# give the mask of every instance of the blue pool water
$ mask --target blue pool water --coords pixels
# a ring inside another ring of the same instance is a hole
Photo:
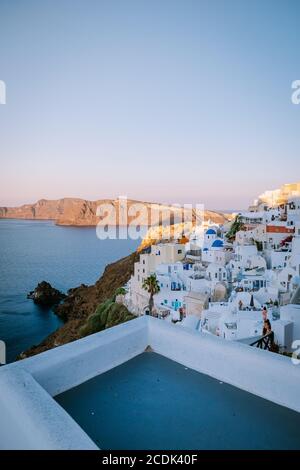
[[[300,414],[185,367],[160,355],[146,352],[115,368],[57,396],[56,400],[75,420],[101,449],[137,449],[156,450],[165,449],[182,450],[193,449],[197,450],[264,449],[300,449]]]
[[[70,288],[78,286],[82,283],[91,284],[95,282],[102,273],[106,265],[131,253],[137,248],[140,240],[99,240],[96,236],[96,228],[59,227],[52,222],[44,221],[34,221],[6,220],[2,219],[0,223],[0,338],[6,342],[7,354],[7,362],[13,361],[19,353],[36,344],[53,331],[60,326],[61,322],[52,310],[39,307],[26,298],[27,293],[35,288],[38,282],[44,280],[48,281],[55,287],[65,292]]]

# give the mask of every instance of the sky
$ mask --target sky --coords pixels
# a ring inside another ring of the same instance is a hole
[[[264,190],[276,188],[285,183],[300,180],[300,107],[291,102],[292,82],[300,78],[299,41],[300,2],[296,0],[51,0],[0,0],[0,79],[6,83],[6,104],[0,106],[0,205],[16,205],[33,202],[41,198],[79,197],[88,199],[115,198],[122,195],[141,200],[174,203],[204,203],[207,209],[240,209],[246,207]]]

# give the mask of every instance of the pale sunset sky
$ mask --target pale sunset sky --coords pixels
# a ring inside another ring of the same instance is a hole
[[[7,103],[0,106],[0,206],[35,202],[39,198],[81,197],[89,199],[114,198],[122,195],[141,200],[175,203],[203,203],[210,209],[238,209],[248,206],[259,193],[300,179],[300,107],[291,103],[291,83],[300,78],[299,46],[300,42],[300,2],[295,0],[101,0],[0,0],[0,79],[7,84]]]

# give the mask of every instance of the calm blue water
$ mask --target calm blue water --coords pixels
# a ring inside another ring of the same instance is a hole
[[[82,283],[93,284],[102,273],[106,265],[123,257],[134,251],[139,244],[139,240],[99,240],[96,236],[95,228],[58,227],[51,222],[41,221],[0,220],[0,338],[6,342],[8,363],[13,361],[19,353],[33,345],[38,343],[45,337],[60,326],[61,322],[51,310],[38,307],[30,300],[26,299],[27,293],[35,288],[38,282],[44,280],[48,281],[55,287],[65,292],[70,288],[78,286]]]
[[[101,449],[145,449],[149,450],[168,449],[178,450],[195,449],[201,450],[260,449],[300,449],[300,414],[185,367],[182,365],[155,353],[144,353],[125,363],[91,379],[57,396],[56,400],[75,420],[87,433]]]

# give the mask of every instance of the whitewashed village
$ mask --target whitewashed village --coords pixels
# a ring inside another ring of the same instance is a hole
[[[231,341],[238,341],[275,352],[292,353],[294,341],[300,338],[300,183],[291,185],[286,185],[275,191],[268,191],[261,195],[247,211],[235,214],[233,220],[224,225],[213,225],[208,221],[194,228],[187,241],[186,237],[176,240],[154,244],[145,252],[140,255],[139,261],[135,263],[134,273],[125,288],[126,293],[120,299],[132,313],[139,316],[149,314],[180,327],[197,330],[210,335],[215,335]]]
[[[93,320],[101,315],[103,307],[126,310],[127,319],[99,331],[90,331],[78,340],[56,345],[47,351],[0,368],[0,417],[0,449],[78,449],[93,450],[114,447],[116,434],[122,447],[130,449],[147,433],[141,447],[160,448],[241,449],[299,449],[300,375],[299,362],[300,314],[300,183],[262,194],[249,209],[233,215],[230,221],[216,226],[206,219],[204,224],[195,225],[188,236],[181,236],[140,247],[139,259],[135,252],[134,272],[126,285],[114,291],[114,297],[101,304],[100,311],[88,317]],[[125,422],[130,438],[124,446],[124,415],[119,405],[122,400],[128,417]],[[140,373],[133,368],[119,376],[118,372],[141,359]],[[106,400],[110,414],[101,415]],[[106,425],[110,419],[113,432],[107,433]],[[102,446],[108,434],[112,444]],[[150,447],[149,440],[153,434],[157,439]],[[164,360],[161,370],[158,362],[149,362],[153,360]],[[169,431],[173,425],[176,440]],[[195,375],[200,378],[202,382],[195,382]],[[136,421],[142,427],[134,427]],[[189,400],[181,399],[188,394]]]

